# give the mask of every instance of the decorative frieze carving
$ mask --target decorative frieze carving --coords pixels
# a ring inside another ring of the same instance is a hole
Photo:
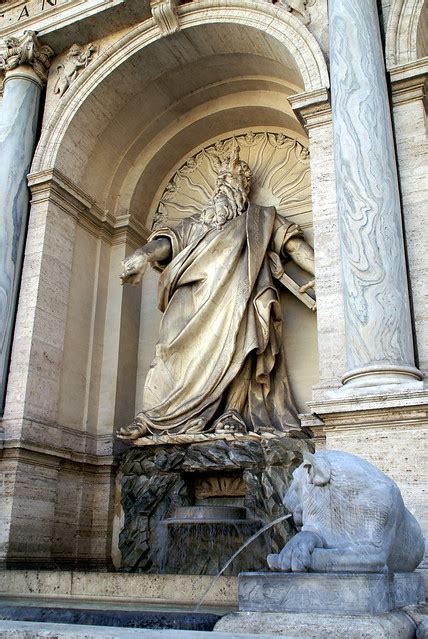
[[[167,224],[173,224],[187,215],[197,213],[211,196],[216,183],[217,171],[217,163],[227,156],[233,146],[238,144],[242,154],[251,165],[253,170],[253,184],[251,194],[253,201],[263,205],[275,205],[279,213],[291,218],[299,216],[298,222],[304,229],[307,224],[304,214],[311,212],[311,192],[308,150],[302,144],[280,132],[250,132],[220,140],[199,151],[188,159],[171,178],[165,188],[153,218],[152,229],[155,230]]]
[[[158,27],[162,35],[168,35],[178,30],[179,26],[177,14],[177,0],[151,0],[150,4],[151,8],[152,16]]]
[[[0,55],[0,69],[7,71],[13,70],[23,65],[30,65],[41,81],[46,83],[51,59],[54,54],[53,50],[50,46],[40,44],[35,32],[31,31],[25,31],[21,37],[11,37],[6,40],[3,50]]]
[[[84,46],[77,44],[72,45],[64,61],[56,67],[58,76],[54,89],[54,93],[59,95],[61,98],[71,84],[75,80],[82,69],[87,67],[97,49],[96,45],[89,43],[88,45]]]

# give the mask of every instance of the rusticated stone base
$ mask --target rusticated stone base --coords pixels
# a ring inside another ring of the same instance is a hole
[[[124,515],[124,525],[119,538],[122,561],[121,569],[130,572],[161,572],[181,574],[216,574],[246,539],[264,525],[285,514],[282,498],[294,470],[302,462],[302,452],[312,449],[309,441],[282,437],[256,440],[242,436],[231,441],[220,439],[195,443],[147,446],[130,449],[122,455],[120,471],[122,475],[121,498]],[[278,552],[294,532],[291,524],[285,521],[252,543],[235,561],[226,574],[237,574],[244,570],[262,570],[267,568],[266,557],[269,552]],[[191,506],[197,504],[221,504],[245,506],[247,518],[240,522],[210,522],[168,524],[162,523],[171,516],[177,506]]]

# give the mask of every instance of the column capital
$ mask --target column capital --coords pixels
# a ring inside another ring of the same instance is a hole
[[[47,81],[49,66],[54,53],[53,49],[49,46],[40,43],[35,32],[26,30],[22,36],[18,37],[9,37],[0,46],[0,68],[6,72],[14,71],[21,67],[30,66],[43,84]]]

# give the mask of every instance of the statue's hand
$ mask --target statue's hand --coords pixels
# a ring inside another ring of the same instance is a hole
[[[300,293],[304,293],[311,289],[315,290],[315,279],[312,279],[302,286],[300,287],[299,291]]]
[[[122,284],[128,283],[134,286],[138,285],[140,283],[146,269],[147,263],[148,262],[147,255],[139,250],[137,250],[134,254],[122,261],[123,268],[120,277]]]

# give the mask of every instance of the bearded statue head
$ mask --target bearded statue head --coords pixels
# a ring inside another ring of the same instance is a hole
[[[250,190],[252,173],[247,163],[239,159],[239,146],[236,145],[227,159],[222,162],[218,159],[217,168],[217,175],[216,190],[201,215],[201,221],[210,226],[214,226],[220,228],[228,221],[240,215],[247,209],[248,203],[248,195]]]
[[[248,164],[239,158],[240,147],[236,144],[228,158],[219,164],[217,182],[217,186],[223,182],[234,184],[239,184],[248,196],[251,186],[252,172]]]

